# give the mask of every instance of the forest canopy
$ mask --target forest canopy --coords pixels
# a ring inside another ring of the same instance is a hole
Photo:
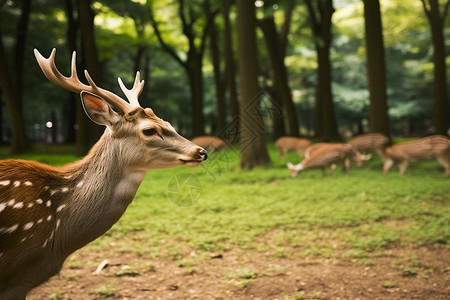
[[[53,48],[57,48],[56,63],[62,74],[69,75],[71,51],[77,50],[80,70],[86,68],[92,73],[98,72],[96,82],[103,87],[121,95],[116,77],[122,78],[127,86],[131,86],[136,72],[140,71],[146,85],[140,99],[141,105],[152,107],[159,117],[170,121],[178,131],[189,137],[201,134],[217,134],[237,117],[238,86],[239,78],[236,65],[231,76],[227,76],[232,64],[226,59],[231,50],[231,62],[235,65],[239,55],[237,41],[237,7],[232,1],[196,0],[135,0],[131,1],[43,0],[1,0],[0,5],[0,25],[2,53],[8,65],[0,65],[0,72],[8,74],[20,92],[15,96],[21,103],[20,109],[27,138],[34,142],[75,142],[74,128],[80,130],[74,98],[69,93],[47,81],[40,71],[33,55],[34,47],[47,57]],[[283,124],[287,127],[279,133],[294,134],[287,123],[296,119],[292,126],[297,127],[299,135],[314,136],[317,132],[314,122],[315,116],[318,60],[316,50],[318,40],[311,30],[311,13],[307,4],[312,1],[255,1],[258,72],[258,84],[262,94],[270,104],[276,105],[281,97],[278,84],[287,84],[293,104],[292,110],[282,105]],[[428,1],[380,0],[380,8],[386,68],[386,92],[391,135],[425,135],[433,132],[434,86],[433,41],[424,6]],[[364,2],[360,0],[332,0],[330,52],[330,81],[337,131],[343,138],[369,131],[369,102],[364,17]],[[3,82],[1,97],[0,143],[11,142],[12,127],[11,116],[5,107],[6,87]],[[283,83],[273,65],[271,44],[277,44],[287,73]],[[444,19],[445,64],[450,65],[450,17]],[[277,136],[274,119],[265,124],[268,139]],[[450,87],[446,85],[446,111],[450,117]],[[448,10],[448,0],[439,2],[441,11]],[[276,36],[270,34],[270,21],[274,20]],[[449,78],[450,68],[444,70]],[[89,34],[89,21],[93,31]],[[194,110],[200,105],[200,112]]]

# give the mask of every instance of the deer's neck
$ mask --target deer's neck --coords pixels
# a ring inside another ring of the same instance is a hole
[[[61,210],[61,222],[57,231],[61,236],[61,247],[66,251],[74,251],[100,236],[113,226],[117,222],[133,199],[139,186],[144,178],[145,172],[141,171],[134,171],[126,167],[120,147],[107,130],[85,158],[78,162],[63,168],[66,178],[71,184],[71,196],[66,199],[71,202],[66,204],[67,209]]]

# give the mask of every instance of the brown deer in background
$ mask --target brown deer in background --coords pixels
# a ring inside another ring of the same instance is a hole
[[[367,134],[363,134],[355,137],[348,141],[348,143],[355,147],[359,151],[362,153],[371,152],[375,152],[381,157],[384,162],[385,158],[385,151],[388,146],[390,142],[389,138],[382,134],[378,133],[369,133]]]
[[[221,150],[227,148],[227,146],[225,142],[221,139],[217,137],[213,136],[199,136],[197,137],[196,137],[191,140],[193,143],[198,145],[206,149],[210,152],[216,152]]]
[[[368,160],[365,156],[360,154],[352,145],[341,143],[319,143],[311,146],[317,145],[312,151],[308,152],[308,156],[303,161],[298,164],[294,165],[291,163],[287,164],[291,177],[296,177],[301,170],[312,168],[321,168],[325,176],[325,168],[334,164],[341,164],[343,172],[347,172],[350,166],[350,159],[353,158],[358,161],[361,160]]]
[[[15,160],[0,161],[0,299],[24,299],[29,291],[59,272],[67,256],[105,233],[122,215],[134,197],[142,181],[147,170],[172,167],[182,165],[194,168],[207,158],[206,151],[179,135],[171,125],[156,116],[150,108],[143,108],[139,105],[138,97],[142,91],[144,82],[140,80],[137,72],[133,88],[128,91],[119,78],[119,84],[130,103],[112,93],[96,86],[86,70],[85,76],[90,85],[83,84],[77,77],[75,51],[72,57],[71,77],[62,76],[55,65],[55,48],[50,56],[47,60],[35,49],[35,56],[45,76],[53,83],[73,92],[80,93],[82,103],[86,113],[94,122],[106,126],[105,132],[86,157],[77,162],[60,167],[53,167],[33,161]],[[119,110],[120,114],[111,109],[111,105]]]
[[[448,137],[439,135],[435,135],[433,136],[427,137],[407,142],[400,143],[392,146],[386,149],[386,157],[383,168],[384,172],[388,173],[390,168],[392,167],[395,162],[400,162],[400,175],[404,174],[410,162],[427,159],[436,158],[445,169],[446,176],[450,178],[450,141]]]
[[[277,139],[275,143],[275,147],[277,148],[279,152],[280,160],[283,161],[284,157],[287,152],[297,152],[300,158],[305,156],[304,155],[305,149],[309,147],[311,145],[311,141],[307,139],[301,138],[284,136]]]

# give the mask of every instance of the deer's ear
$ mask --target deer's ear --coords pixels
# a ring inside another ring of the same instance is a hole
[[[80,94],[82,104],[85,111],[89,118],[94,122],[100,125],[105,125],[107,126],[112,125],[119,121],[119,115],[113,111],[107,102],[101,98],[91,93],[84,91],[83,90]]]

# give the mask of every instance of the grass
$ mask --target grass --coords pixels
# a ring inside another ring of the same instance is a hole
[[[237,171],[238,155],[233,149],[214,155],[200,167],[191,170],[183,167],[149,171],[134,200],[120,221],[106,234],[94,242],[90,247],[99,248],[114,246],[119,252],[132,252],[150,258],[161,257],[181,261],[193,250],[203,254],[206,259],[209,252],[221,252],[236,247],[258,251],[271,251],[280,257],[318,255],[328,257],[339,255],[358,258],[363,263],[368,255],[395,245],[414,246],[436,244],[450,247],[450,181],[445,177],[442,167],[435,161],[413,163],[403,176],[398,175],[398,166],[385,176],[381,171],[381,160],[376,156],[363,168],[352,167],[348,174],[342,174],[339,169],[331,171],[324,177],[320,170],[307,170],[295,178],[290,178],[284,163],[280,162],[273,147],[269,147],[273,163],[272,167]],[[192,190],[185,186],[181,190],[182,196],[191,197],[194,201],[184,201],[181,206],[168,195],[169,190],[173,191],[173,177],[196,179],[190,182],[196,188]],[[40,152],[20,157],[40,160],[55,164],[61,164],[76,159],[72,155],[60,154],[55,150],[48,154]],[[290,154],[286,159],[294,162],[299,161],[295,154]],[[293,246],[297,251],[288,251]]]

